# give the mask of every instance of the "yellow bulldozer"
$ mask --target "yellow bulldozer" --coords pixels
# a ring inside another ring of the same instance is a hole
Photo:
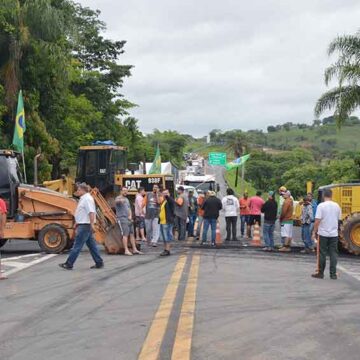
[[[318,189],[318,203],[322,202],[323,200],[322,196],[324,189],[328,188],[332,190],[333,194],[333,201],[338,203],[342,210],[342,222],[340,228],[340,234],[339,238],[340,242],[340,246],[348,252],[356,255],[360,255],[360,182],[353,182],[355,183],[338,184],[334,184],[323,186]],[[302,203],[301,201],[296,204],[294,212],[294,224],[301,226],[301,219]],[[314,186],[314,182],[308,181],[306,185],[307,193],[311,192]]]
[[[22,183],[16,153],[10,150],[0,150],[0,195],[5,200],[8,210],[4,236],[0,241],[0,247],[4,245],[8,239],[22,239],[37,240],[42,250],[48,253],[59,253],[71,247],[75,229],[74,215],[77,204],[76,199],[52,190]],[[91,194],[95,200],[97,212],[97,220],[95,236],[97,242],[104,245],[107,252],[113,254],[123,252],[120,232],[116,222],[116,217],[109,205],[97,189],[92,189]]]
[[[360,183],[334,184],[320,187],[318,190],[318,202],[322,202],[322,196],[324,189],[329,188],[333,191],[333,200],[338,203],[342,210],[342,223],[340,229],[340,242],[343,248],[344,248],[349,252],[358,255],[360,254]]]

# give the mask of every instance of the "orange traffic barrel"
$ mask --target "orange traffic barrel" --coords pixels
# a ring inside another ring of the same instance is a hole
[[[222,243],[221,234],[220,227],[220,223],[221,222],[217,221],[216,230],[216,238],[215,242],[217,246],[220,246]]]
[[[254,226],[253,235],[252,241],[251,241],[250,245],[253,246],[262,246],[261,240],[261,236],[260,227],[257,221]]]

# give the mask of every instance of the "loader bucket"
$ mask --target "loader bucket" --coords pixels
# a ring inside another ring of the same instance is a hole
[[[122,254],[124,253],[124,249],[122,241],[122,236],[118,224],[115,224],[107,231],[104,244],[106,252],[109,254]]]

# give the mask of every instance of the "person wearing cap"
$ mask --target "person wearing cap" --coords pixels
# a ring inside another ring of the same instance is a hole
[[[304,197],[303,199],[301,213],[301,225],[302,227],[301,232],[301,236],[304,243],[305,248],[300,252],[303,253],[309,253],[313,252],[313,243],[311,237],[311,223],[313,218],[314,218],[312,205],[311,204],[309,197]]]
[[[95,265],[91,266],[91,269],[99,269],[104,267],[104,263],[101,257],[95,240],[93,234],[95,232],[96,214],[96,209],[95,202],[89,191],[89,187],[86,183],[82,183],[77,186],[77,189],[75,195],[80,197],[75,213],[75,226],[76,232],[73,246],[65,263],[59,264],[59,266],[67,270],[72,270],[75,262],[79,255],[84,245],[86,244],[95,263]]]
[[[278,209],[278,217],[280,217],[281,213],[282,205],[283,207],[284,199],[283,195],[287,190],[288,189],[284,186],[281,186],[278,191],[279,192]]]
[[[261,212],[264,213],[264,217],[263,234],[265,245],[264,251],[274,251],[274,234],[275,224],[277,217],[277,210],[278,206],[275,197],[275,191],[269,191],[268,195],[268,199],[261,208]]]
[[[208,196],[205,201],[202,207],[204,211],[204,224],[201,244],[205,244],[207,240],[207,235],[209,227],[211,227],[211,246],[215,246],[217,220],[219,216],[219,213],[222,208],[222,204],[221,200],[217,198],[215,192],[211,191],[208,191]]]
[[[189,207],[188,216],[189,220],[188,225],[188,236],[190,237],[194,237],[194,228],[197,216],[197,199],[194,195],[194,190],[190,189],[188,193],[188,197]]]
[[[185,240],[186,236],[186,226],[188,217],[189,205],[189,201],[187,196],[185,195],[183,186],[179,186],[177,192],[178,195],[176,199],[175,212],[176,219],[175,217],[175,219],[176,227],[178,231],[178,240],[182,241]]]
[[[309,201],[312,207],[312,212],[313,216],[311,222],[310,229],[310,233],[312,233],[314,228],[315,216],[318,204],[316,200],[314,199],[313,194],[314,193],[308,192],[307,195]]]
[[[131,256],[134,254],[141,254],[141,252],[137,250],[135,241],[134,232],[134,226],[133,219],[130,202],[127,197],[128,191],[127,187],[122,187],[120,191],[120,195],[116,197],[115,201],[117,222],[120,228],[124,250],[125,255]],[[131,245],[132,253],[129,249],[129,239]]]
[[[284,252],[291,252],[291,244],[293,233],[293,202],[290,191],[285,191],[287,192],[283,193],[284,201],[281,210],[280,219],[281,231],[281,235],[283,243],[283,247],[280,248],[279,251]]]

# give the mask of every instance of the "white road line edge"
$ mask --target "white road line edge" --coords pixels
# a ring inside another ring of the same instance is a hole
[[[357,280],[360,281],[360,272],[353,272],[348,270],[342,266],[340,265],[338,265],[337,268],[339,269],[350,276],[351,276]]]
[[[37,264],[41,263],[54,257],[58,255],[56,254],[49,254],[30,262],[22,264],[16,263],[17,268],[7,271],[6,271],[2,274],[5,276],[9,276],[18,272],[25,269]],[[14,259],[15,258],[7,258],[10,260],[9,263],[3,260],[3,262],[7,263],[10,265]]]

